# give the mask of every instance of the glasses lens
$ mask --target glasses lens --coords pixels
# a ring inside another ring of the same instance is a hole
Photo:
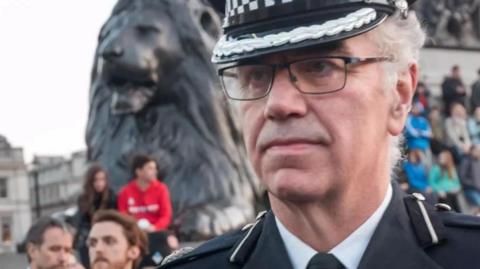
[[[345,63],[343,59],[339,58],[321,58],[317,59],[311,59],[293,63],[290,69],[294,78],[293,81],[299,90],[305,93],[324,93],[336,91],[341,89],[344,87],[346,75]]]
[[[242,65],[229,68],[223,70],[221,74],[224,88],[227,94],[231,98],[241,100],[256,99],[265,96],[269,89],[273,75],[272,67],[264,65]]]

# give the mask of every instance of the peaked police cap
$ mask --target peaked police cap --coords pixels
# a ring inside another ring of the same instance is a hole
[[[268,0],[226,0],[225,15],[223,28],[224,34],[215,46],[212,58],[213,62],[219,64],[232,62],[288,50],[302,48],[342,40],[367,32],[379,25],[389,16],[399,11],[405,18],[408,14],[409,7],[416,0]]]

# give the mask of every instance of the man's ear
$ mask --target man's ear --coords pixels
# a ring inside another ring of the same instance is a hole
[[[415,92],[418,81],[418,67],[417,63],[411,63],[407,69],[402,70],[398,72],[397,77],[397,82],[393,90],[392,94],[390,112],[388,124],[388,130],[391,135],[395,136],[400,134],[403,130],[406,119],[411,108],[412,99]]]
[[[131,260],[136,260],[140,255],[140,248],[137,246],[132,246],[128,249],[127,253],[127,257]]]
[[[27,243],[26,246],[26,252],[28,256],[28,258],[29,256],[31,260],[33,256],[34,256],[36,251],[37,251],[37,246],[35,244],[31,243]]]

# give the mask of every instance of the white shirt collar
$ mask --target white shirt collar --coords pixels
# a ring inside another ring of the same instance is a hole
[[[389,184],[386,194],[381,204],[371,216],[367,220],[345,239],[328,252],[335,256],[347,269],[356,269],[358,266],[372,236],[391,200],[392,196],[392,186]],[[275,217],[278,230],[287,250],[287,252],[294,269],[305,269],[309,261],[317,252],[312,248],[290,232],[286,228],[280,221],[279,219]]]

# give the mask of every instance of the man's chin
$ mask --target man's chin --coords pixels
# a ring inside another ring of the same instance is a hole
[[[291,177],[277,177],[268,185],[269,192],[273,195],[278,199],[284,201],[288,201],[298,203],[308,203],[316,201],[323,199],[328,192],[331,187],[326,181],[322,181],[317,178],[308,180],[307,176],[296,180]]]
[[[98,261],[96,262],[95,262],[91,268],[94,269],[111,269],[110,263],[106,261]]]
[[[38,268],[53,269],[66,269],[67,267],[67,265],[55,265],[57,266],[47,267],[38,267]]]

